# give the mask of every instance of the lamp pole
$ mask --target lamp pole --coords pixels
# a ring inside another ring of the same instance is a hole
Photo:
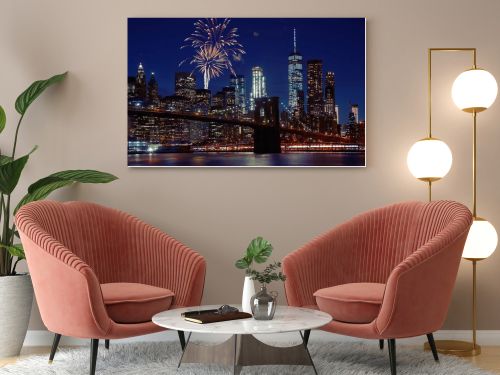
[[[481,353],[481,347],[477,343],[477,262],[485,258],[464,258],[467,260],[471,261],[473,269],[472,278],[472,345],[471,356],[478,355]],[[472,189],[473,193],[472,206],[472,214],[474,220],[483,220],[477,216],[477,110],[472,108],[473,125],[472,163]],[[474,53],[474,69],[476,65],[475,57],[476,58]]]
[[[472,152],[473,156],[472,160],[472,169],[473,181],[472,185],[473,197],[473,210],[472,208],[473,219],[477,219],[477,114],[475,110],[472,111],[473,121],[473,139]],[[477,354],[480,354],[480,347],[478,348],[476,340],[477,320],[477,272],[476,268],[478,259],[473,258],[468,260],[472,261],[473,271],[473,276],[472,297],[473,301],[472,312],[472,328],[473,348],[473,352],[479,351]],[[474,69],[476,65],[476,56],[474,53]]]
[[[474,109],[472,113],[473,119],[473,131],[472,160],[472,170],[473,180],[472,184],[473,198],[473,208],[472,210],[473,218],[477,218],[477,159],[477,114]]]
[[[478,258],[465,258],[472,261],[473,270],[472,279],[472,344],[467,342],[454,340],[436,340],[436,345],[438,352],[445,354],[450,354],[460,356],[472,356],[480,354],[481,349],[476,340],[477,314],[477,299],[476,276],[476,269]],[[476,64],[477,52],[476,48],[428,48],[428,110],[429,116],[428,121],[429,123],[428,130],[430,138],[432,135],[432,56],[433,52],[471,52],[473,61],[472,69],[476,69]],[[476,156],[477,152],[476,143],[476,120],[477,113],[476,109],[472,109],[473,123],[473,164],[472,168],[473,172],[473,209],[472,209],[474,220],[476,217]],[[431,201],[432,195],[432,181],[429,180],[429,201]],[[424,346],[425,350],[430,350],[430,346],[427,342]]]

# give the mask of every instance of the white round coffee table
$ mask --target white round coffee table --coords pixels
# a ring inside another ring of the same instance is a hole
[[[219,308],[219,306],[201,306],[169,310],[155,315],[152,319],[154,323],[162,327],[178,331],[183,352],[179,362],[179,366],[183,363],[215,363],[232,366],[234,374],[239,374],[242,366],[263,365],[304,365],[311,366],[315,373],[317,373],[307,347],[310,330],[321,327],[329,323],[333,319],[329,314],[316,310],[294,307],[278,306],[273,320],[263,321],[252,318],[205,324],[198,324],[187,321],[180,315],[184,312]],[[302,344],[289,347],[277,347],[266,344],[255,338],[253,334],[264,334],[283,333],[286,332],[299,332],[302,338]],[[228,340],[220,344],[196,344],[189,341],[192,332],[211,334],[228,334],[232,335]],[[188,340],[184,343],[184,332],[189,332]]]

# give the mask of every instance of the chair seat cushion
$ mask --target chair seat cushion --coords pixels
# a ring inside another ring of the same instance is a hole
[[[105,305],[109,316],[113,320],[118,323],[140,323],[149,322],[155,314],[169,309],[172,303],[174,293],[168,289],[137,283],[108,283],[101,284],[101,288]]]
[[[375,283],[348,283],[318,290],[314,294],[317,304],[321,310],[330,314],[334,320],[350,323],[370,323],[378,316],[384,293],[385,288],[385,284]]]

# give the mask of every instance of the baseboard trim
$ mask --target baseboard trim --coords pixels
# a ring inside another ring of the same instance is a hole
[[[114,342],[125,343],[137,342],[174,341],[178,340],[177,334],[171,330],[153,334],[118,340],[114,340]],[[53,339],[53,334],[45,330],[29,330],[24,342],[24,346],[50,346]],[[311,340],[326,341],[354,342],[359,341],[373,342],[375,340],[366,340],[328,333],[323,331],[313,331],[311,335]],[[435,340],[460,340],[471,341],[471,331],[467,330],[441,330],[434,334]],[[482,345],[500,345],[500,330],[479,330],[477,334],[478,343]],[[273,335],[259,335],[263,341],[286,342],[297,341],[299,336],[295,333],[284,333]],[[61,341],[61,345],[70,346],[88,345],[88,340],[68,337],[62,337]],[[410,344],[423,344],[426,340],[425,336],[412,338],[401,340],[405,343]],[[197,335],[197,338],[204,341],[218,341],[223,339],[223,335],[215,335],[216,338]]]

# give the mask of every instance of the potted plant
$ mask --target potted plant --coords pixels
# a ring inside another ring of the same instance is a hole
[[[270,242],[261,237],[257,237],[250,242],[246,250],[245,256],[235,262],[235,266],[239,269],[245,269],[245,277],[242,296],[242,310],[245,312],[251,313],[250,299],[255,293],[255,289],[251,274],[251,267],[254,261],[257,263],[264,263],[272,253],[273,248]]]
[[[251,301],[255,302],[254,296],[256,298],[254,283],[253,281],[256,280],[260,282],[262,286],[259,296],[263,295],[266,291],[266,285],[275,280],[280,280],[284,281],[287,277],[280,272],[275,271],[281,267],[281,262],[275,262],[269,265],[261,273],[252,268],[254,262],[260,264],[265,263],[272,253],[273,247],[271,243],[261,237],[254,238],[248,246],[244,257],[236,261],[235,266],[240,269],[245,269],[245,278],[242,296],[242,311],[255,314],[254,307]]]
[[[89,183],[107,183],[117,179],[113,175],[93,170],[68,170],[54,173],[31,184],[26,193],[16,205],[12,202],[11,197],[18,183],[22,173],[32,153],[36,150],[36,146],[27,154],[17,157],[16,152],[20,128],[29,106],[49,87],[64,80],[68,73],[63,73],[44,80],[36,81],[20,94],[15,103],[15,108],[20,116],[18,120],[11,153],[0,155],[0,291],[0,357],[17,356],[20,351],[27,331],[33,299],[33,290],[29,274],[19,274],[16,270],[18,263],[25,258],[23,248],[19,241],[19,236],[14,223],[13,216],[22,205],[46,198],[51,192],[76,182]],[[6,128],[6,115],[4,110],[0,105],[0,133]]]

